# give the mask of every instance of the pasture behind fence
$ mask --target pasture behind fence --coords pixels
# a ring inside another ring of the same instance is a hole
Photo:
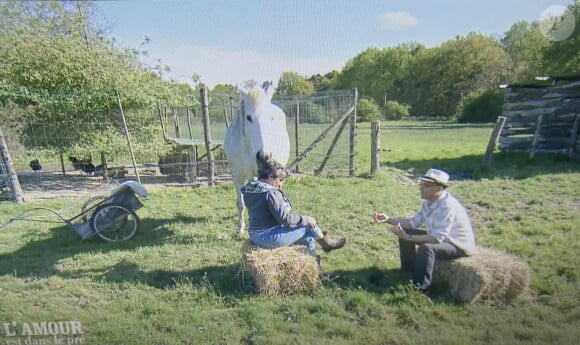
[[[370,137],[370,149],[368,156],[370,160],[367,166],[366,159],[365,145],[358,148],[361,153],[360,166],[364,168],[369,167],[371,176],[383,166],[393,167],[406,171],[411,175],[423,173],[425,169],[435,166],[444,170],[454,170],[455,175],[478,169],[473,166],[466,166],[465,161],[478,161],[482,168],[488,168],[491,162],[491,156],[495,150],[498,137],[494,137],[494,124],[426,124],[418,123],[414,125],[393,125],[387,121],[375,121],[367,128],[367,124],[361,124],[360,137]]]

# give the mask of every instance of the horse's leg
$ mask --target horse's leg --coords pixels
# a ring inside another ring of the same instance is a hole
[[[243,199],[242,193],[238,191],[237,195],[237,199],[238,219],[238,235],[243,236],[244,236],[245,232],[245,219],[244,215],[245,205]]]

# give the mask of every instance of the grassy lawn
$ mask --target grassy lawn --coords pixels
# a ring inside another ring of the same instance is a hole
[[[530,162],[526,154],[496,153],[489,171],[482,172],[479,167],[493,126],[413,130],[385,128],[381,133],[381,170],[373,178],[368,177],[370,125],[359,124],[357,178],[312,178],[290,179],[284,187],[298,213],[315,216],[322,227],[349,239],[346,249],[323,255],[322,267],[336,275],[314,293],[280,297],[257,296],[240,268],[242,242],[235,233],[236,211],[232,184],[209,188],[153,188],[138,213],[142,222],[136,237],[123,243],[106,243],[96,238],[83,241],[72,231],[62,224],[18,222],[0,230],[0,344],[55,344],[59,343],[108,344],[441,344],[576,344],[580,335],[580,271],[578,226],[580,222],[580,163],[555,156],[538,155]],[[396,240],[387,227],[373,224],[370,217],[375,210],[399,216],[412,215],[419,205],[418,189],[412,178],[432,166],[447,169],[455,179],[450,189],[471,211],[479,245],[513,253],[529,264],[534,272],[530,294],[509,304],[495,303],[455,304],[440,290],[430,300],[404,287],[409,276],[398,271],[398,252]],[[27,323],[78,321],[82,326],[83,335],[40,336],[25,332]],[[19,211],[34,206],[59,207],[65,200],[17,206],[8,202],[0,203],[0,224]]]

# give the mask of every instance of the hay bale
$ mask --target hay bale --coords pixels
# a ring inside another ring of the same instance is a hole
[[[434,283],[442,283],[448,286],[451,297],[460,302],[473,302],[482,300],[497,301],[509,301],[521,295],[528,290],[531,279],[532,272],[528,265],[516,257],[499,251],[480,247],[480,251],[477,255],[451,260],[436,260]]]
[[[249,273],[255,284],[258,293],[266,295],[286,295],[298,292],[310,292],[317,288],[320,282],[318,266],[314,257],[308,254],[307,248],[303,246],[290,246],[273,249],[262,249],[254,245],[249,240],[244,243],[242,248],[243,258],[243,267]]]

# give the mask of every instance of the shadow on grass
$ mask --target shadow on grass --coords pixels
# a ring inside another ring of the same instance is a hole
[[[528,153],[502,152],[498,152],[493,155],[490,167],[486,169],[482,169],[483,154],[479,155],[469,155],[456,158],[444,158],[422,159],[412,160],[408,159],[387,163],[383,163],[383,166],[388,166],[407,171],[414,175],[418,176],[424,173],[427,169],[435,167],[448,171],[450,174],[450,180],[456,180],[488,178],[492,178],[499,177],[504,178],[523,179],[545,174],[564,173],[580,173],[580,160],[571,159],[564,155],[548,154],[537,153],[534,158],[530,159]]]
[[[137,263],[122,261],[94,276],[96,280],[117,283],[127,282],[143,284],[159,289],[168,290],[188,286],[198,289],[206,289],[220,296],[236,298],[256,294],[253,283],[251,278],[245,274],[240,263],[220,266],[207,266],[194,270],[178,271],[166,270],[142,271]],[[344,289],[361,290],[377,294],[392,292],[399,289],[409,281],[410,275],[397,270],[381,270],[375,267],[355,270],[339,270],[331,272],[331,279],[322,283],[329,287],[340,287]],[[85,271],[81,272],[76,271],[74,275],[66,274],[58,274],[66,278],[70,278],[89,273]]]
[[[245,274],[240,263],[220,266],[207,266],[194,270],[178,271],[166,270],[142,271],[137,263],[122,261],[94,276],[96,280],[114,283],[121,283],[126,282],[143,284],[159,289],[168,290],[186,287],[191,287],[198,290],[205,290],[220,296],[231,298],[239,298],[251,295],[257,295],[251,278]],[[324,286],[331,289],[336,287],[352,290],[361,290],[380,295],[387,293],[394,295],[389,299],[395,301],[398,295],[403,304],[405,297],[414,292],[407,285],[411,275],[397,270],[382,270],[376,267],[371,267],[354,270],[338,270],[331,272],[331,279],[322,282]],[[448,300],[442,287],[434,286],[430,296],[439,300]],[[77,272],[73,275],[59,274],[67,278],[76,277],[79,273],[84,274],[89,272]]]
[[[95,279],[114,283],[125,282],[134,282],[144,284],[156,288],[165,290],[177,288],[185,286],[210,290],[221,296],[238,297],[253,293],[251,281],[248,276],[245,278],[240,264],[235,264],[220,266],[209,266],[203,267],[193,270],[180,271],[164,270],[142,271],[136,263],[122,261],[111,267]]]
[[[51,230],[51,237],[40,240],[31,239],[28,243],[13,252],[0,255],[0,275],[31,276],[40,278],[51,276],[58,273],[55,267],[59,260],[82,253],[95,252],[105,253],[120,250],[132,250],[140,247],[161,245],[173,235],[173,231],[169,230],[167,225],[177,222],[186,222],[191,223],[208,221],[204,218],[199,218],[182,216],[169,219],[141,219],[138,231],[130,240],[118,242],[107,242],[96,236],[83,240],[67,225],[60,226]]]
[[[191,286],[196,289],[203,289],[224,297],[238,298],[256,294],[250,277],[244,273],[240,262],[227,265],[210,265],[196,269],[183,271],[165,270],[143,271],[137,263],[123,260],[107,267],[78,269],[73,272],[58,270],[57,265],[60,260],[80,254],[93,252],[106,253],[118,250],[131,250],[146,246],[157,246],[174,237],[173,231],[168,230],[166,225],[175,222],[202,222],[206,220],[189,217],[178,217],[174,219],[142,219],[140,230],[134,238],[127,241],[108,243],[96,238],[85,240],[75,238],[76,234],[65,225],[52,230],[52,237],[46,239],[30,242],[14,252],[0,255],[0,275],[12,275],[19,277],[47,278],[53,276],[69,279],[88,277],[96,281],[116,283],[138,283],[165,290]],[[333,270],[331,280],[323,283],[330,288],[339,287],[344,289],[363,290],[376,294],[390,293],[399,290],[410,279],[410,275],[396,270],[384,270],[374,267],[351,270]]]
[[[373,266],[366,268],[354,270],[336,270],[331,272],[331,279],[333,283],[339,286],[354,289],[361,289],[373,293],[383,293],[397,286],[405,283],[410,279],[410,275],[399,270],[383,270]]]
[[[56,276],[66,279],[76,279],[86,277],[98,281],[116,283],[135,283],[147,285],[158,289],[167,290],[190,286],[196,289],[203,289],[221,296],[236,298],[256,294],[250,277],[245,274],[239,262],[223,265],[211,265],[191,270],[164,270],[144,271],[134,262],[122,260],[112,265],[96,268],[83,268],[72,271],[60,271],[57,266],[60,260],[84,253],[105,253],[132,250],[148,246],[158,246],[170,241],[174,244],[177,237],[170,229],[172,223],[205,223],[208,219],[184,216],[167,219],[142,219],[139,231],[131,240],[120,242],[105,242],[97,237],[82,241],[68,226],[61,226],[51,230],[51,237],[40,240],[32,240],[14,252],[0,255],[0,275],[12,275],[16,277],[46,278]],[[366,267],[352,270],[335,270],[331,272],[332,278],[323,284],[331,289],[335,287],[352,290],[362,290],[374,294],[392,294],[396,297],[410,279],[410,274],[396,270],[386,270],[375,267]],[[443,295],[434,290],[436,298]]]
[[[413,290],[409,284],[412,274],[408,272],[404,272],[398,269],[391,269],[385,270],[374,266],[356,270],[338,270],[332,272],[332,284],[345,288],[356,290],[363,290],[373,294],[377,294],[381,295],[388,294],[390,303],[395,303],[408,304],[408,299],[410,295],[421,296],[421,294]],[[455,303],[452,297],[448,292],[448,288],[437,281],[430,287],[428,296],[431,301],[441,301],[447,303]]]

